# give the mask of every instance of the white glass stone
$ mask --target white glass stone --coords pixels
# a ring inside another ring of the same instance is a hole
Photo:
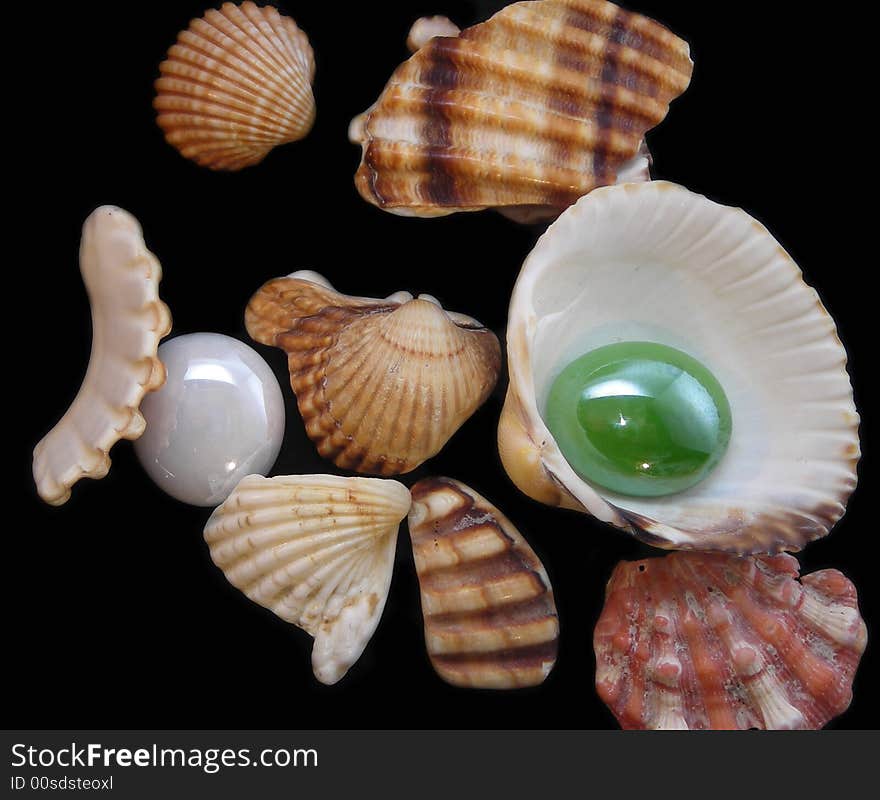
[[[215,506],[223,502],[242,478],[250,474],[266,474],[275,462],[283,440],[285,421],[284,401],[279,384],[269,366],[252,348],[233,338],[216,333],[196,333],[177,337],[161,345],[157,355],[167,369],[167,381],[161,390],[147,396],[140,407],[147,423],[144,435],[135,442],[135,450],[144,469],[160,488],[176,499],[196,506]]]

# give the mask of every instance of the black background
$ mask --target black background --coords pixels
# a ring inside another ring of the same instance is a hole
[[[398,219],[362,202],[352,184],[360,150],[347,142],[348,121],[374,101],[394,67],[405,57],[406,30],[422,14],[443,13],[465,26],[500,8],[500,2],[310,3],[292,0],[280,6],[306,30],[317,54],[317,123],[307,140],[275,150],[261,165],[236,174],[214,174],[185,160],[166,144],[154,120],[152,83],[168,45],[204,6],[189,2],[81,2],[49,7],[24,3],[5,28],[31,37],[29,52],[6,77],[12,147],[7,146],[8,242],[19,246],[7,259],[7,345],[13,356],[4,389],[15,410],[6,420],[12,442],[3,563],[5,691],[3,728],[609,728],[617,725],[594,692],[591,638],[607,579],[618,560],[661,554],[578,514],[540,507],[515,490],[500,467],[494,435],[507,380],[437,457],[404,480],[443,473],[464,481],[497,503],[533,544],[553,580],[563,632],[558,663],[543,687],[511,693],[460,691],[434,676],[424,651],[417,585],[405,527],[401,529],[394,580],[382,622],[363,656],[339,685],[324,688],[311,676],[309,637],[241,596],[212,564],[200,534],[210,510],[188,507],[163,495],[141,471],[129,442],[116,445],[108,478],[78,483],[65,507],[50,509],[37,498],[31,478],[31,450],[73,399],[89,358],[89,310],[76,263],[81,223],[98,204],[115,203],[134,213],[165,270],[160,292],[175,317],[173,335],[214,330],[249,341],[243,326],[243,306],[262,282],[304,267],[319,270],[342,292],[379,297],[400,289],[435,294],[447,308],[475,316],[503,337],[508,299],[521,263],[540,233],[488,212],[431,220]],[[836,566],[855,582],[870,632],[878,610],[872,446],[875,407],[865,382],[875,366],[868,295],[861,283],[866,256],[854,254],[851,186],[862,179],[864,140],[846,119],[838,74],[850,47],[822,15],[803,14],[801,3],[773,3],[773,13],[750,4],[632,0],[627,7],[654,16],[690,42],[696,65],[693,84],[649,138],[656,177],[674,180],[725,204],[742,206],[767,225],[800,265],[839,324],[863,420],[860,485],[837,529],[799,555],[804,572]],[[278,376],[289,405],[286,439],[273,474],[333,471],[306,438],[290,392],[283,353],[256,345]],[[856,681],[853,705],[831,727],[876,727],[876,647],[870,642]]]

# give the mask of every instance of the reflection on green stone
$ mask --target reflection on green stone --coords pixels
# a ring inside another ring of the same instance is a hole
[[[684,353],[668,346],[646,342],[626,342],[602,347],[574,360],[556,379],[548,396],[545,420],[567,461],[585,479],[620,494],[639,496],[660,496],[682,491],[701,481],[720,461],[729,443],[732,426],[730,407],[721,385],[701,363]]]

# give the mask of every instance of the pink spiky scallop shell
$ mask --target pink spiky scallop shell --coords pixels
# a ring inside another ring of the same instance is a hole
[[[661,558],[618,564],[607,586],[605,606],[594,632],[597,692],[625,729],[818,729],[848,708],[852,698],[852,682],[867,640],[866,627],[859,614],[855,586],[837,570],[823,570],[805,576],[799,583],[799,563],[790,555],[751,557],[680,552]]]
[[[273,6],[260,7],[249,0],[239,5],[227,2],[218,10],[207,10],[202,18],[192,20],[187,30],[181,32],[161,65],[154,104],[166,140],[185,156],[210,169],[234,171],[261,162],[273,147],[306,137],[315,119],[315,104],[311,86],[315,67],[313,51],[305,34],[291,18],[281,15]]]

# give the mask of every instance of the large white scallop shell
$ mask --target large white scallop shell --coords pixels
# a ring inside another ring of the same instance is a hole
[[[181,32],[160,66],[161,77],[155,81],[157,120],[169,143],[198,164],[217,170],[237,170],[261,162],[273,147],[305,137],[314,123],[315,105],[312,90],[315,66],[313,51],[304,32],[288,17],[281,15],[273,6],[261,7],[248,0],[239,6],[227,1],[219,10],[208,9],[202,18],[192,20],[188,29]]]
[[[336,683],[359,658],[380,621],[389,590],[399,523],[408,513],[411,501],[408,489],[393,480],[323,475],[264,477],[253,474],[243,479],[225,502],[214,511],[203,532],[213,560],[234,586],[253,600],[314,637],[312,661],[315,678],[326,684]]]
[[[509,389],[499,429],[499,445],[504,466],[519,488],[537,500],[586,512],[663,548],[728,550],[741,553],[795,550],[826,533],[842,515],[856,483],[855,467],[859,455],[858,420],[846,367],[846,355],[832,320],[813,289],[804,283],[800,270],[769,232],[745,212],[716,204],[675,184],[655,182],[602,188],[581,199],[547,231],[525,263],[512,297],[508,327]],[[727,454],[712,474],[687,492],[660,498],[626,498],[590,484],[577,475],[566,461],[541,417],[551,382],[568,363],[595,348],[625,340],[654,341],[687,352],[712,370],[726,391],[733,413],[733,434]]]
[[[34,449],[33,474],[39,496],[50,505],[61,505],[69,499],[71,487],[82,477],[98,479],[106,475],[110,466],[109,450],[120,438],[137,439],[144,432],[145,422],[139,408],[144,395],[161,387],[165,380],[165,370],[157,355],[159,341],[170,331],[171,321],[168,309],[158,296],[161,268],[155,256],[146,248],[139,223],[128,212],[113,206],[102,206],[94,211],[84,223],[80,252],[80,268],[91,305],[92,323],[92,345],[88,368],[79,392],[64,416]]]

